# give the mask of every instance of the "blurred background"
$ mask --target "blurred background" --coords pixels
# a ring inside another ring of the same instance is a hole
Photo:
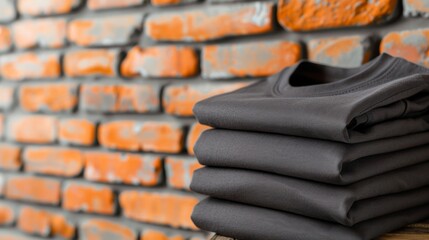
[[[385,52],[429,67],[429,0],[268,0],[264,1],[212,0],[0,0],[0,195],[0,239],[63,239],[198,240],[207,239],[207,234],[196,229],[190,218],[193,207],[201,197],[189,191],[189,184],[194,170],[200,167],[192,150],[199,134],[208,127],[197,124],[192,115],[192,107],[198,101],[214,95],[231,91],[275,73],[303,59],[341,67],[356,67]]]

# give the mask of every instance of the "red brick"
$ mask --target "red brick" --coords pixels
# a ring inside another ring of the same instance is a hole
[[[8,80],[40,79],[48,79],[55,78],[59,77],[61,73],[60,58],[59,53],[41,53],[37,54],[32,52],[25,53],[14,54],[4,55],[0,56],[0,71],[2,76]]]
[[[60,176],[71,177],[78,175],[82,171],[84,164],[84,159],[82,154],[80,150],[67,148],[49,147],[27,147],[23,154],[23,159],[26,172],[31,172],[52,175],[56,175]]]
[[[31,16],[50,15],[54,15],[70,13],[71,11],[79,6],[82,0],[64,0],[60,1],[56,0],[17,0],[17,7],[20,14],[25,15]]]
[[[188,77],[196,75],[198,71],[198,57],[194,49],[190,47],[164,46],[147,47],[143,49],[137,46],[130,50],[121,65],[121,74],[126,77],[133,77],[139,75],[145,77]]]
[[[92,181],[96,181],[112,183],[121,183],[138,185],[151,186],[159,184],[162,179],[162,163],[161,158],[157,156],[136,154],[113,153],[105,152],[87,152],[85,155],[86,166],[85,171],[85,179]]]
[[[66,210],[76,212],[83,211],[81,212],[104,214],[110,215],[114,214],[116,210],[115,201],[115,196],[112,190],[108,187],[98,185],[67,182],[63,190],[62,197],[62,207]]]
[[[113,85],[107,85],[103,83],[93,83],[91,84],[85,84],[81,86],[80,93],[80,108],[88,112],[117,112],[118,93],[117,86]]]
[[[100,219],[90,219],[83,222],[80,227],[80,234],[82,239],[89,240],[115,239],[116,240],[136,240],[137,236],[136,232],[132,229],[124,225],[113,222]]]
[[[141,32],[141,27],[143,16],[142,12],[137,14],[132,14],[96,17],[86,18],[82,18],[71,21],[68,26],[67,32],[68,40],[71,42],[81,46],[98,46],[121,45],[132,43],[138,40],[135,36]]]
[[[170,156],[166,158],[165,166],[167,178],[167,182],[168,186],[173,188],[189,190],[189,188],[194,171],[203,166],[198,163],[197,158],[189,157],[182,157]]]
[[[94,83],[90,84],[84,84],[81,88],[80,101],[81,105],[81,109],[90,112],[104,112],[108,113],[121,112],[136,112],[141,113],[158,112],[160,103],[158,95],[159,96],[160,87],[153,84],[128,84],[116,85],[101,83]]]
[[[46,178],[30,176],[8,176],[6,183],[6,197],[10,199],[28,201],[39,203],[50,204],[58,204],[60,200],[60,182],[57,180]]]
[[[202,132],[203,132],[208,129],[211,129],[211,127],[197,123],[194,123],[191,127],[187,136],[186,147],[187,145],[187,150],[190,155],[194,155],[194,147]]]
[[[116,75],[116,70],[118,63],[118,50],[100,49],[88,49],[86,50],[77,50],[66,53],[64,57],[64,71],[66,75],[70,77],[89,76],[101,76],[112,77]]]
[[[11,225],[15,220],[15,213],[12,207],[8,205],[4,204],[0,204],[0,225],[5,226]]]
[[[226,78],[252,76],[253,77],[268,76],[278,72],[284,68],[297,62],[301,57],[301,48],[298,43],[286,41],[270,41],[266,42],[247,43],[224,45],[212,45],[204,47],[202,57],[202,75],[206,78]]]
[[[279,0],[278,5],[277,17],[279,22],[285,29],[293,31],[306,31],[322,29],[370,25],[386,21],[388,19],[392,18],[398,2],[398,0],[363,1],[359,0],[339,1],[334,4],[330,4],[329,2],[317,1],[285,0]]]
[[[182,41],[203,41],[231,36],[245,35],[266,33],[273,29],[273,3],[254,2],[254,3],[224,5],[212,6],[208,8],[182,11],[178,12],[155,14],[149,16],[145,24],[145,31],[148,36],[155,40]]]
[[[72,118],[67,119],[61,119],[59,123],[59,128],[58,137],[60,142],[65,144],[78,145],[82,145],[86,146],[93,145],[95,141],[95,136],[96,126],[95,122],[86,119]]]
[[[26,143],[51,143],[56,140],[57,132],[57,122],[56,118],[51,116],[37,115],[19,115],[15,116],[10,116],[8,119],[8,129],[7,135],[9,140]]]
[[[20,213],[18,219],[17,227],[22,231],[28,234],[33,234],[45,237],[53,236],[54,237],[59,237],[63,239],[73,239],[75,232],[75,226],[67,220],[65,216],[37,209],[32,207],[25,206],[21,208]]]
[[[13,86],[4,85],[0,85],[0,110],[7,110],[11,108],[14,100],[14,92],[15,90]]]
[[[12,45],[11,36],[11,34],[9,30],[10,29],[5,26],[0,26],[0,52],[6,52],[10,50]],[[1,8],[1,3],[0,6]]]
[[[429,17],[429,5],[427,1],[428,0],[403,0],[404,10],[404,15],[407,16],[412,16],[412,17],[420,15],[427,17]]]
[[[209,97],[220,94],[233,91],[248,85],[250,83],[239,82],[241,83],[213,83],[205,82],[203,83],[181,83],[168,85],[165,89],[163,95],[163,103],[164,111],[169,114],[173,115],[182,116],[192,116],[193,114],[192,110],[194,106],[197,102]]]
[[[369,61],[372,53],[371,50],[371,45],[369,40],[367,37],[359,36],[345,36],[347,37],[315,39],[308,42],[308,46],[309,60],[323,64],[336,66],[341,67],[356,67],[361,65]]]
[[[109,148],[126,150],[137,151],[141,149],[139,137],[140,130],[137,123],[133,121],[128,121],[124,120],[122,121],[118,121],[106,123],[101,124],[98,130],[98,140],[101,145]]]
[[[151,0],[151,4],[155,6],[167,6],[180,4],[196,2],[198,0]]]
[[[22,207],[19,214],[18,219],[17,227],[22,231],[29,234],[33,234],[46,237],[50,236],[50,224],[49,213],[29,207]]]
[[[12,170],[18,170],[21,166],[21,149],[19,146],[3,143],[1,144],[0,145],[0,167],[1,169]]]
[[[190,217],[193,209],[199,200],[194,197],[163,193],[145,192],[129,191],[125,191],[120,194],[119,201],[125,217],[138,221],[158,224],[169,225],[173,227],[178,227],[196,229]]]
[[[160,107],[160,101],[159,97],[160,87],[154,84],[143,84],[132,84],[122,85],[118,86],[118,94],[117,98],[118,100],[118,104],[117,111],[122,112],[136,112],[141,113],[158,112]]]
[[[78,102],[78,85],[75,83],[52,83],[48,84],[37,84],[23,85],[20,89],[19,93],[19,97],[20,107],[24,110],[30,112],[71,112],[76,106]]]
[[[145,122],[127,121],[116,121],[102,124],[99,129],[98,135],[98,139],[101,145],[107,148],[125,150],[136,151],[140,150],[147,151],[173,153],[177,153],[181,152],[183,148],[183,144],[182,142],[184,133],[182,128],[178,123],[156,122]]]
[[[107,1],[103,0],[87,0],[87,7],[92,10],[99,10],[115,8],[123,8],[140,5],[145,1],[143,0],[111,0]]]
[[[7,22],[11,21],[15,19],[17,15],[15,7],[13,1],[5,0],[1,0],[0,3],[0,22]]]
[[[50,18],[45,19],[35,20],[34,19],[28,20],[24,20],[16,22],[12,25],[13,36],[13,40],[17,48],[25,49],[28,48],[33,48],[38,46],[44,48],[59,48],[64,46],[66,37],[66,19]]]
[[[153,230],[146,230],[141,233],[140,240],[185,240],[184,236],[183,236],[176,234],[172,236],[170,236],[165,233],[161,231]]]
[[[420,64],[424,66],[429,67],[429,28],[421,29],[398,32],[392,32],[386,35],[382,40],[380,47],[380,52],[385,52],[389,54],[394,56],[403,58],[409,61]]]
[[[4,226],[13,224],[15,220],[15,210],[14,206],[6,203],[0,203],[0,225]]]

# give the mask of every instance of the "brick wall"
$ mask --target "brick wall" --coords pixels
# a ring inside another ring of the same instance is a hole
[[[192,106],[200,99],[237,89],[255,80],[274,73],[304,58],[336,66],[353,67],[365,63],[382,50],[429,67],[429,10],[429,0],[336,0],[271,0],[263,1],[213,0],[200,1],[192,0],[0,0],[0,225],[0,239],[37,239],[42,238],[159,240],[204,239],[206,234],[196,230],[189,217],[193,207],[201,197],[188,191],[192,172],[200,167],[193,155],[192,147],[199,135],[206,127],[196,124],[192,116]]]

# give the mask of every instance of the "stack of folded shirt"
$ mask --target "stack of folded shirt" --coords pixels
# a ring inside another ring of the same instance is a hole
[[[205,167],[196,171],[191,186],[191,190],[210,196],[195,207],[192,218],[195,224],[202,229],[242,240],[281,239],[326,240],[371,239],[387,232],[429,217],[429,69],[383,54],[370,62],[358,68],[349,69],[330,67],[306,61],[302,61],[265,80],[231,93],[216,96],[199,102],[193,110],[200,123],[214,127],[202,134],[194,149],[197,158]]]

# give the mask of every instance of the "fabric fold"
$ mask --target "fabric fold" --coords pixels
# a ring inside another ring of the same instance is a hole
[[[429,69],[422,67],[399,58],[394,58],[387,54],[383,54],[361,67],[349,69],[331,67],[307,61],[303,61],[272,76],[268,79],[233,92],[212,97],[199,102],[194,106],[194,113],[200,123],[217,128],[262,132],[268,132],[289,135],[324,139],[349,143],[356,143],[410,134],[429,130],[429,114],[428,110],[429,102]]]
[[[334,184],[345,185],[394,170],[423,162],[429,160],[429,132],[420,133],[356,144],[347,144],[338,142],[266,133],[260,133],[218,129],[211,129],[202,133],[194,148],[195,154],[201,164],[214,167],[240,168],[268,172],[305,179]]]
[[[191,189],[196,192],[216,198],[293,213],[305,216],[339,223],[344,225],[351,226],[366,220],[424,204],[429,201],[429,163],[428,162],[367,179],[351,185],[342,187],[272,174],[247,170],[219,168],[210,168],[206,167],[198,170],[194,173],[194,178],[191,184]]]
[[[394,213],[360,223],[352,227],[348,227],[338,224],[301,216],[294,214],[283,212],[226,201],[211,198],[207,198],[199,203],[194,209],[192,219],[197,226],[202,229],[208,231],[215,232],[221,235],[232,237],[243,240],[257,240],[266,239],[275,240],[294,239],[317,240],[336,240],[340,239],[349,240],[369,240],[379,236],[384,233],[392,231],[406,225],[420,221],[429,216],[429,205],[425,204],[424,205]]]

